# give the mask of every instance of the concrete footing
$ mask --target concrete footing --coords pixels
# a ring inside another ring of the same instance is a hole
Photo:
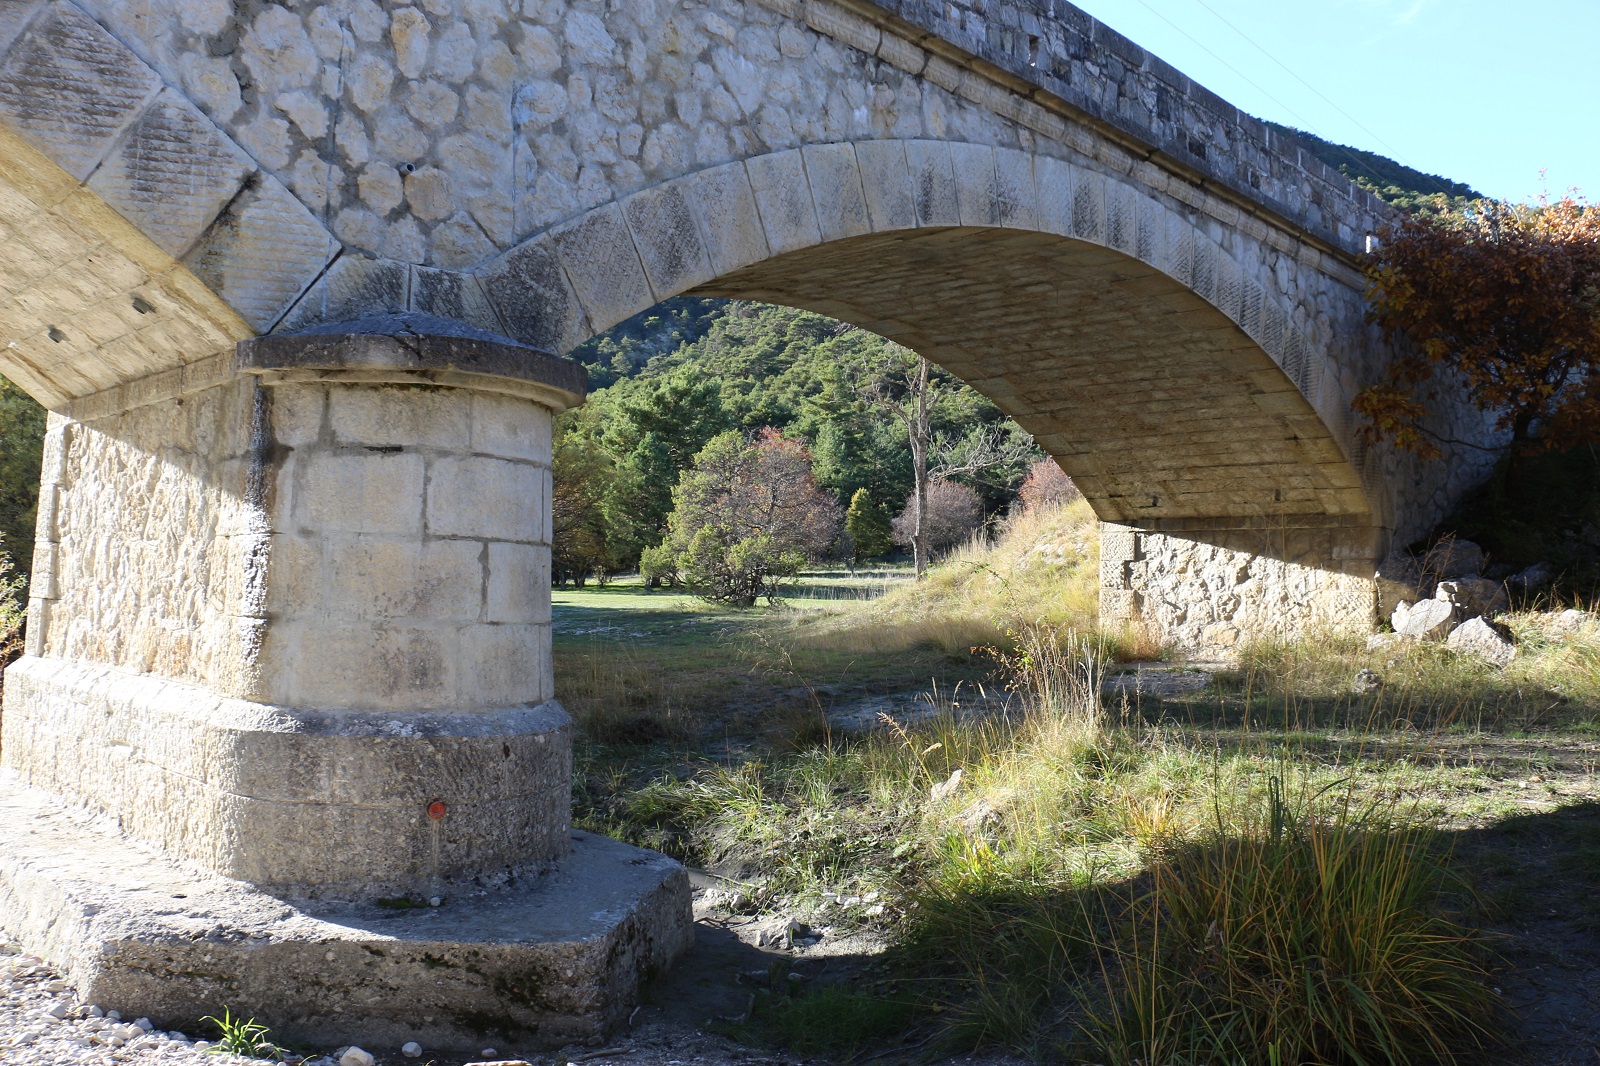
[[[148,1016],[159,1026],[202,1035],[197,1019],[229,1010],[265,1022],[280,1040],[359,1044],[377,1052],[414,1039],[430,1050],[537,1049],[602,1038],[627,1017],[642,982],[664,968],[693,942],[688,880],[681,865],[661,855],[576,831],[568,857],[544,874],[486,890],[457,885],[438,907],[314,902],[278,898],[243,882],[203,874],[126,838],[108,818],[67,806],[0,774],[0,924],[32,952],[63,968],[82,999],[131,1017]]]

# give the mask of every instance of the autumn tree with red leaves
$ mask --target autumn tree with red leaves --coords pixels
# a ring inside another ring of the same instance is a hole
[[[1440,457],[1444,441],[1424,425],[1428,405],[1423,387],[1441,370],[1453,371],[1478,409],[1496,415],[1498,429],[1510,432],[1511,463],[1532,453],[1600,442],[1600,208],[1573,196],[1521,206],[1483,200],[1464,211],[1409,215],[1380,235],[1379,249],[1365,269],[1372,317],[1391,341],[1411,341],[1391,365],[1384,380],[1360,393],[1352,406],[1369,421],[1362,432],[1368,443],[1387,441],[1430,458]]]
[[[1070,478],[1053,458],[1047,456],[1033,463],[1018,492],[1017,502],[1023,513],[1033,513],[1048,507],[1060,506],[1080,498],[1081,494]]]

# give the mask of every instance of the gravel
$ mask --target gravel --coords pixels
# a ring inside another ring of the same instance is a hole
[[[124,1019],[115,1011],[106,1012],[96,1005],[81,1003],[59,973],[34,956],[19,953],[15,946],[0,946],[0,1063],[10,1066],[101,1066],[124,1064],[155,1066],[265,1066],[271,1060],[251,1059],[220,1052],[207,1041],[182,1033],[156,1030],[148,1019]],[[282,1066],[333,1066],[337,1059],[332,1056],[302,1060],[298,1055],[283,1060]]]

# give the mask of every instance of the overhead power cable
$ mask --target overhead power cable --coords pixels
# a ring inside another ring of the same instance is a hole
[[[1369,128],[1347,112],[1269,50],[1256,42],[1242,30],[1203,0],[1194,0],[1198,5],[1211,14],[1254,48],[1269,59],[1368,136],[1398,160],[1400,153]]]
[[[1214,59],[1236,76],[1254,88],[1295,120],[1299,127],[1313,133],[1312,124],[1292,108],[1267,90],[1167,16],[1153,7],[1144,0],[1136,0],[1138,4],[1170,26],[1181,35]],[[1345,155],[1360,169],[1365,169],[1367,164],[1348,147],[1323,138],[1325,142]],[[1368,133],[1384,147],[1389,148],[1384,142],[1364,126],[1357,122],[1336,105],[1332,106],[1359,128]],[[1293,75],[1314,92],[1317,96],[1330,103],[1325,96],[1306,83],[1297,75]],[[1200,0],[1195,0],[1217,17],[1222,18]],[[1266,51],[1246,36],[1245,39],[1258,50]],[[1286,66],[1274,57],[1267,53],[1274,62],[1288,70]],[[1245,35],[1230,23],[1226,23],[1243,38]]]

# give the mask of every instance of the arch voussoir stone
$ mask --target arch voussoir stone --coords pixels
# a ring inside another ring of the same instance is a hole
[[[717,275],[701,237],[702,227],[691,206],[682,180],[634,194],[621,203],[623,214],[642,262],[652,295],[681,292],[707,282]]]
[[[744,162],[734,162],[700,171],[681,179],[686,202],[690,205],[705,243],[714,277],[726,274],[763,260],[773,254],[761,218],[755,192]]]
[[[806,185],[809,190],[817,222],[819,242],[839,240],[871,232],[872,228],[854,145],[849,142],[806,146],[801,151]]]
[[[745,163],[769,248],[775,256],[811,247],[821,242],[822,233],[800,149],[791,149],[748,159]]]
[[[528,344],[547,350],[565,352],[596,332],[591,326],[550,234],[523,243],[479,270],[478,274],[488,300],[510,335]]]
[[[904,144],[896,139],[857,142],[854,146],[872,231],[880,232],[914,228],[917,220],[915,193]]]

